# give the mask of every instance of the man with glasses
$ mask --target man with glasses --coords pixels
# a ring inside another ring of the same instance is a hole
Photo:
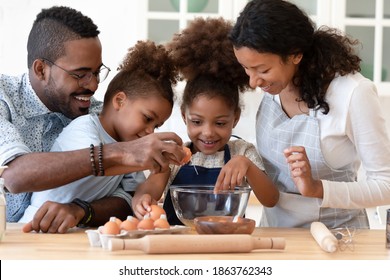
[[[30,201],[30,192],[46,190],[60,186],[90,175],[104,175],[104,169],[110,169],[110,175],[123,174],[143,170],[157,172],[166,171],[170,163],[178,164],[184,156],[181,139],[175,133],[155,133],[134,141],[109,144],[99,147],[87,147],[81,150],[66,152],[49,152],[53,142],[61,131],[73,119],[91,112],[100,112],[101,103],[92,98],[100,83],[106,79],[110,69],[103,64],[101,43],[98,37],[99,31],[91,19],[73,9],[66,7],[53,7],[48,9],[44,9],[38,14],[30,32],[27,45],[28,55],[28,73],[15,77],[0,75],[0,165],[9,165],[2,176],[5,180],[7,195],[7,222],[17,222],[23,214]],[[124,191],[118,190],[118,194],[89,203],[82,201],[66,204],[46,202],[36,214],[32,223],[32,230],[47,232],[66,232],[68,228],[83,224],[94,226],[103,224],[110,216],[125,217],[131,213],[130,198]]]
[[[86,87],[91,81],[93,76],[95,76],[97,83],[103,82],[107,77],[110,71],[112,70],[103,64],[101,66],[98,71],[94,72],[90,71],[85,72],[83,69],[79,75],[78,73],[69,71],[56,64],[50,60],[42,57],[42,61],[48,63],[57,67],[63,70],[64,71],[69,75],[74,78],[77,79],[79,88],[83,88]]]

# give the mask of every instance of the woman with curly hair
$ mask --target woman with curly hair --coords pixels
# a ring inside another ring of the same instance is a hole
[[[185,144],[192,152],[191,162],[181,166],[171,165],[171,171],[164,174],[153,174],[138,188],[134,197],[133,209],[136,215],[140,218],[150,210],[150,204],[159,200],[165,190],[164,208],[170,224],[182,224],[176,216],[172,203],[169,190],[171,185],[201,184],[215,185],[215,190],[228,189],[240,186],[250,186],[258,199],[265,207],[272,207],[278,200],[279,192],[265,173],[263,163],[256,150],[254,145],[241,139],[235,140],[230,140],[233,129],[239,121],[241,112],[239,92],[248,88],[248,77],[238,63],[234,55],[232,45],[227,37],[232,27],[231,23],[221,18],[215,19],[197,18],[184,30],[180,34],[176,34],[168,45],[172,57],[186,82],[181,105],[181,115],[187,127],[188,135],[191,141]],[[199,201],[199,207],[202,207],[202,201]]]
[[[118,69],[119,71],[109,84],[104,99],[103,108],[100,114],[91,114],[79,117],[70,123],[62,132],[53,144],[51,151],[67,151],[85,148],[92,144],[96,146],[123,141],[131,141],[143,137],[152,133],[166,121],[171,114],[174,102],[174,96],[172,85],[176,84],[178,75],[176,68],[165,47],[161,45],[157,45],[150,41],[139,41],[134,47],[130,48],[122,63]],[[87,203],[108,196],[118,196],[124,198],[128,203],[131,210],[131,197],[129,193],[135,191],[136,185],[145,179],[142,171],[125,175],[111,176],[104,176],[105,172],[111,173],[110,167],[105,167],[102,171],[96,163],[95,174],[57,188],[40,192],[34,192],[31,199],[31,204],[27,209],[20,222],[29,222],[37,212],[40,206],[47,200],[63,203],[86,201]],[[53,213],[53,222],[57,213]],[[110,217],[106,217],[103,221],[107,221]],[[125,219],[127,215],[118,218]]]
[[[390,144],[376,89],[372,81],[368,80],[359,73],[361,59],[353,52],[359,41],[351,39],[334,29],[323,27],[316,30],[307,15],[292,3],[280,0],[254,0],[249,2],[239,16],[229,37],[234,46],[235,55],[249,77],[251,88],[260,87],[265,94],[257,113],[256,130],[257,148],[265,163],[265,170],[280,190],[280,198],[276,207],[266,209],[261,224],[265,226],[292,227],[309,227],[312,221],[320,221],[332,228],[344,226],[352,226],[360,228],[368,228],[369,224],[365,208],[390,203]],[[366,172],[366,179],[357,181],[357,175],[361,164]]]

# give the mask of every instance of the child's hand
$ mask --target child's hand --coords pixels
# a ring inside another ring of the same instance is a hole
[[[236,155],[222,168],[215,185],[214,191],[233,189],[237,186],[239,186],[243,184],[244,179],[251,164],[253,164],[249,159],[244,156]]]
[[[154,199],[153,200],[150,194],[143,194],[138,200],[138,201],[134,207],[133,206],[134,214],[138,219],[142,220],[146,214],[150,212],[152,210],[151,209],[150,205],[154,204],[158,204],[157,203]]]

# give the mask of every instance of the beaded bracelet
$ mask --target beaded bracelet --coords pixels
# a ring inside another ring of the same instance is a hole
[[[92,168],[92,172],[94,173],[91,173],[95,176],[99,175],[98,174],[96,167],[94,153],[94,146],[92,143],[90,146],[90,160]]]
[[[105,172],[104,173],[103,160],[103,143],[100,142],[99,147],[98,161],[99,169],[99,174],[100,176],[104,176]]]

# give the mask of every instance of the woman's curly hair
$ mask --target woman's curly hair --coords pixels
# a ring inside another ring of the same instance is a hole
[[[262,53],[271,53],[279,55],[285,61],[289,55],[302,53],[303,55],[298,71],[293,80],[296,86],[300,88],[300,99],[306,102],[309,108],[319,107],[326,115],[329,111],[329,106],[326,100],[325,95],[329,85],[336,75],[344,75],[360,71],[360,64],[361,60],[355,52],[355,48],[359,42],[344,35],[336,29],[325,27],[315,30],[313,23],[307,15],[295,5],[288,1],[276,0],[251,0],[246,6],[239,16],[233,29],[229,36],[235,48],[247,47]]]
[[[187,82],[184,92],[182,104],[182,108],[191,104],[192,100],[200,94],[206,95],[210,97],[221,96],[226,99],[229,104],[234,110],[239,110],[239,91],[243,91],[249,88],[249,78],[246,74],[244,69],[238,62],[234,54],[232,43],[229,41],[228,36],[232,28],[232,23],[222,18],[195,18],[182,32],[175,34],[172,40],[167,45],[172,57],[182,76]]]
[[[301,99],[307,103],[309,108],[314,108],[317,106],[322,109],[324,113],[329,113],[329,107],[325,96],[329,85],[337,74],[343,76],[352,73],[361,71],[360,65],[361,59],[355,53],[353,46],[359,44],[358,40],[355,40],[341,34],[339,30],[323,26],[314,32],[313,37],[313,42],[310,49],[305,53],[299,66],[299,71],[295,79],[295,84],[301,88]]]
[[[104,99],[104,103],[109,102],[116,93],[122,91],[130,98],[135,97],[147,97],[154,93],[161,95],[173,105],[174,97],[172,86],[177,83],[178,75],[178,71],[166,48],[162,45],[157,45],[151,41],[138,41],[134,47],[129,48],[128,52],[119,66],[117,75],[113,78],[109,85]]]

